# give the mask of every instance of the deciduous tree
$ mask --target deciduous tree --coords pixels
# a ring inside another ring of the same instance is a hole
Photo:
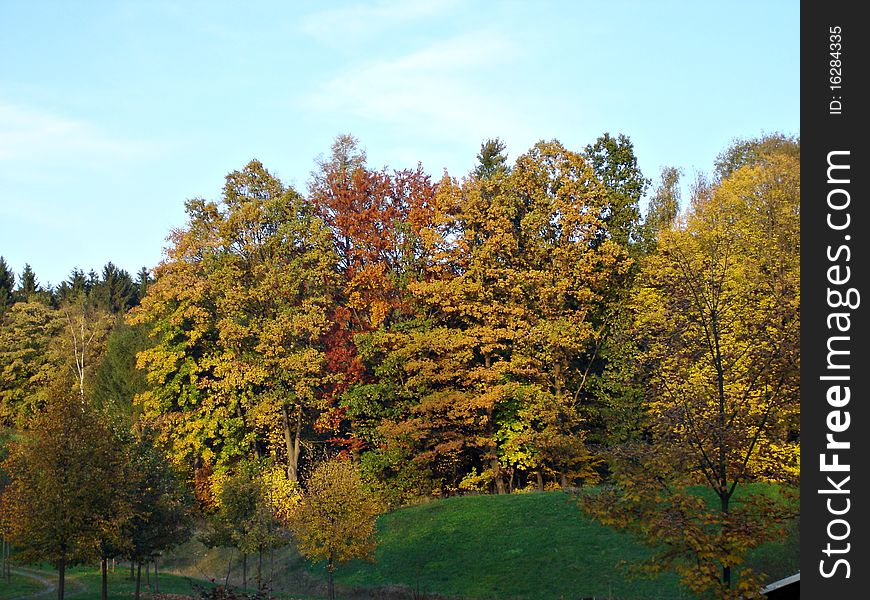
[[[297,539],[299,551],[310,561],[325,561],[328,577],[328,596],[330,600],[335,598],[333,576],[336,569],[342,564],[355,559],[372,559],[377,542],[376,532],[377,515],[382,511],[380,502],[364,485],[353,463],[346,460],[331,459],[318,465],[308,479],[301,506],[295,513],[290,523]]]
[[[657,251],[646,260],[635,300],[638,332],[646,349],[642,358],[650,367],[648,410],[651,416],[647,440],[619,449],[611,463],[616,472],[616,490],[589,504],[604,520],[637,531],[659,550],[650,564],[656,569],[675,565],[685,583],[697,593],[712,590],[721,598],[738,598],[758,591],[759,578],[741,565],[748,550],[780,534],[792,507],[756,493],[737,494],[738,488],[751,481],[771,481],[793,486],[799,474],[799,231],[799,162],[791,152],[763,152],[759,158],[738,168],[695,199],[685,221],[660,236]],[[712,508],[689,489],[693,485],[705,485],[717,498]]]
[[[68,566],[98,557],[101,532],[119,524],[105,522],[119,514],[114,505],[120,499],[116,491],[121,487],[123,462],[120,450],[113,443],[113,436],[92,410],[82,404],[78,394],[70,394],[68,383],[59,385],[45,409],[36,414],[22,439],[11,443],[10,453],[3,465],[11,480],[0,501],[0,517],[3,521],[3,529],[19,550],[23,561],[51,561],[58,569],[58,599],[64,599],[65,570]]]
[[[322,339],[329,327],[328,310],[331,305],[335,259],[328,232],[308,202],[269,173],[257,160],[228,175],[221,202],[188,201],[189,226],[174,233],[167,258],[156,270],[156,278],[131,321],[150,324],[154,344],[139,354],[139,365],[146,369],[151,390],[141,396],[146,415],[159,419],[177,461],[192,467],[198,460],[210,465],[232,465],[241,459],[278,455],[292,480],[297,478],[303,439],[322,410],[322,388],[328,381]]]

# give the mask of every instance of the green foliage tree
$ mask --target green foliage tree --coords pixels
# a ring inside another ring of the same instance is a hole
[[[94,304],[113,314],[123,314],[135,304],[137,297],[137,290],[133,280],[128,272],[115,266],[111,261],[102,268],[101,277],[92,287],[90,295]]]
[[[145,425],[140,424],[134,427],[126,448],[125,480],[119,488],[130,499],[132,517],[126,523],[122,531],[126,556],[137,565],[135,595],[138,600],[141,586],[141,565],[155,559],[163,552],[189,539],[193,528],[192,509],[192,498],[172,465],[158,446],[157,432]]]
[[[265,465],[248,464],[241,465],[221,481],[217,497],[217,512],[210,516],[211,530],[204,540],[211,546],[230,546],[238,549],[242,557],[242,588],[247,588],[248,556],[257,555],[256,583],[259,590],[263,584],[262,564],[264,552],[288,541],[279,522],[272,491],[262,474],[270,471]]]
[[[136,367],[136,355],[149,346],[149,337],[146,327],[139,325],[129,325],[120,321],[112,329],[106,342],[106,350],[94,373],[92,399],[95,406],[128,427],[137,421],[141,408],[135,401],[136,396],[145,392],[147,388],[144,372]]]
[[[29,417],[40,410],[48,398],[48,388],[52,376],[59,368],[53,350],[53,342],[63,331],[63,323],[59,314],[44,303],[34,300],[15,302],[0,320],[0,424],[7,427],[24,425]]]
[[[472,173],[476,179],[487,179],[497,175],[505,175],[509,173],[510,169],[507,161],[506,146],[502,140],[498,138],[491,138],[483,142],[477,157],[478,162]]]
[[[26,263],[22,272],[19,278],[19,286],[17,290],[17,295],[19,299],[25,301],[38,298],[42,300],[42,294],[43,290],[30,264]]]
[[[325,561],[328,578],[328,599],[334,600],[335,596],[333,577],[335,571],[342,564],[355,559],[372,559],[377,542],[376,533],[376,520],[382,509],[379,501],[365,486],[352,461],[332,459],[319,464],[313,471],[307,482],[301,506],[294,512],[290,525],[296,537],[299,550],[309,561]]]
[[[626,249],[638,241],[640,219],[639,202],[651,182],[644,177],[638,165],[632,141],[623,134],[613,137],[608,133],[604,133],[595,143],[586,146],[584,156],[591,166],[595,174],[606,190],[607,199],[601,208],[600,218],[605,223],[607,235]]]
[[[739,486],[751,481],[771,481],[793,486],[799,475],[799,246],[799,161],[792,152],[775,151],[737,169],[695,199],[684,223],[661,234],[656,252],[646,259],[635,299],[636,331],[646,350],[640,358],[649,367],[647,410],[650,416],[647,439],[619,449],[611,459],[616,487],[586,505],[608,522],[637,532],[658,550],[649,565],[654,571],[673,566],[695,594],[712,592],[722,598],[737,598],[758,592],[760,577],[741,565],[748,550],[781,534],[794,508],[759,494],[736,495]],[[712,507],[690,489],[694,485],[706,485],[717,500]]]
[[[675,222],[679,213],[680,199],[681,193],[679,183],[681,174],[680,170],[673,167],[663,167],[660,174],[660,179],[649,201],[643,225],[641,229],[642,233],[641,237],[642,251],[648,254],[654,250],[660,233],[669,229]]]
[[[0,255],[0,318],[1,320],[6,311],[12,304],[15,300],[14,289],[15,291],[15,274],[9,267],[4,258]]]
[[[757,165],[774,156],[784,156],[799,160],[800,154],[800,141],[798,137],[789,136],[781,133],[764,134],[756,138],[742,139],[737,139],[724,151],[717,158],[714,163],[714,174],[717,181],[722,181],[744,166]]]

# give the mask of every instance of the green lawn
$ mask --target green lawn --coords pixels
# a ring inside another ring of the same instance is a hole
[[[381,543],[374,564],[353,563],[337,574],[337,580],[350,585],[367,586],[401,582],[422,591],[473,598],[571,599],[595,596],[655,600],[690,598],[678,585],[676,576],[670,575],[653,580],[629,579],[617,565],[621,562],[638,563],[648,552],[630,536],[599,525],[585,518],[570,497],[560,492],[540,494],[458,497],[404,509],[384,516],[380,521]],[[753,554],[750,563],[771,575],[773,579],[792,574],[798,570],[797,530],[790,540],[760,548]]]
[[[620,561],[637,562],[645,556],[645,551],[628,536],[600,526],[584,518],[568,496],[560,492],[553,493],[458,497],[401,510],[383,517],[380,523],[382,541],[374,564],[352,564],[338,574],[338,580],[347,584],[360,585],[403,583],[426,592],[475,598],[508,598],[547,599],[619,596],[636,598],[668,600],[684,598],[672,575],[655,581],[629,580],[616,566]]]
[[[641,600],[688,600],[672,574],[655,580],[629,579],[617,565],[622,561],[635,563],[643,559],[647,551],[629,535],[619,533],[586,519],[569,496],[560,492],[458,497],[405,508],[383,516],[379,521],[380,543],[374,563],[355,562],[340,568],[336,576],[340,599],[353,600],[372,598],[411,599],[411,590],[457,598],[523,600],[576,600],[589,597]],[[194,540],[180,547],[161,561],[160,592],[171,594],[194,594],[191,582],[214,578],[222,582],[231,565],[231,583],[237,585],[241,580],[239,554],[228,549],[207,549]],[[264,559],[264,577],[273,576],[274,587],[285,598],[324,598],[323,566],[309,567],[293,548],[285,548]],[[754,551],[749,563],[776,579],[798,571],[798,533],[796,527],[789,539]],[[96,568],[71,570],[67,597],[71,600],[99,600],[99,574]],[[133,588],[128,569],[120,565],[109,581],[111,600],[130,600]],[[253,587],[256,557],[248,557],[248,582]],[[0,586],[0,599],[14,596]],[[170,569],[183,575],[168,575]]]

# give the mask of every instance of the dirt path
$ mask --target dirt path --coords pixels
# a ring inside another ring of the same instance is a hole
[[[36,581],[42,585],[43,589],[37,592],[12,597],[7,600],[23,600],[36,599],[51,594],[56,591],[56,584],[50,573],[21,567],[11,567],[12,572],[25,577]]]
[[[39,570],[23,567],[17,567],[13,566],[10,570],[14,573],[35,580],[43,586],[43,589],[39,591],[2,599],[3,600],[38,600],[56,597],[57,591],[57,576],[56,572]],[[73,577],[67,576],[65,581],[66,593],[80,592],[84,589],[82,584]]]

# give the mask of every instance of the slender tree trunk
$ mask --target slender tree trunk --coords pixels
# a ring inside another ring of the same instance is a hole
[[[58,584],[57,588],[58,596],[58,600],[64,600],[64,592],[66,561],[65,554],[62,553],[61,557],[58,564]]]
[[[506,488],[504,479],[501,473],[500,464],[497,456],[496,456],[490,460],[490,463],[496,486],[497,493],[501,495],[506,493]],[[496,448],[493,448],[492,452],[496,452]]]
[[[536,473],[537,486],[537,490],[540,492],[544,492],[544,482],[542,473],[539,469]]]
[[[274,547],[271,547],[269,554],[269,597],[271,597],[273,591],[274,571]]]
[[[159,589],[158,568],[158,558],[154,558],[154,589],[155,593],[159,593]]]
[[[242,555],[242,572],[243,570],[242,579],[242,589],[245,590],[247,589],[247,554],[243,552]]]
[[[134,600],[140,600],[141,580],[141,561],[138,561],[137,564],[135,589]]]
[[[135,562],[131,557],[130,562],[130,573],[129,580],[131,581],[135,580]]]
[[[101,600],[107,600],[107,588],[108,566],[108,559],[104,557],[101,560]]]
[[[146,561],[145,565],[146,569],[146,586],[151,590],[150,570],[151,561]]]
[[[261,548],[258,553],[257,574],[257,589],[260,590],[262,583],[262,565],[263,553]]]
[[[334,585],[334,568],[335,570],[334,560],[330,557],[328,560],[327,570],[328,574],[328,582],[327,580],[328,588],[328,600],[335,600]]]
[[[489,407],[487,410],[486,435],[490,442],[489,452],[491,453],[490,466],[495,484],[497,493],[501,495],[506,493],[506,486],[501,472],[497,449],[497,445],[493,440],[494,435],[493,424],[493,407]],[[485,363],[485,369],[490,370],[492,363],[491,356],[487,355],[484,357]]]
[[[232,561],[234,552],[234,548],[231,548],[231,552],[230,557],[228,563],[228,567],[226,576],[225,580],[224,589],[228,588],[229,582],[229,581],[232,565]]]
[[[714,359],[714,366],[716,370],[718,399],[718,430],[717,435],[718,441],[719,474],[718,472],[720,490],[718,492],[721,504],[721,511],[723,518],[723,525],[727,527],[727,516],[729,512],[729,503],[730,495],[728,491],[728,463],[725,437],[726,419],[726,396],[724,383],[725,379],[724,363],[721,352],[720,341],[720,334],[718,328],[718,313],[714,310],[711,315],[711,324]],[[731,570],[730,565],[723,565],[722,572],[722,581],[726,588],[730,588],[731,578]]]
[[[301,406],[297,412],[295,424],[291,426],[289,410],[285,403],[282,407],[282,415],[285,443],[288,460],[287,467],[287,475],[289,480],[294,482],[298,480],[298,462],[301,451],[301,438],[302,411]],[[293,430],[295,426],[295,436]]]

